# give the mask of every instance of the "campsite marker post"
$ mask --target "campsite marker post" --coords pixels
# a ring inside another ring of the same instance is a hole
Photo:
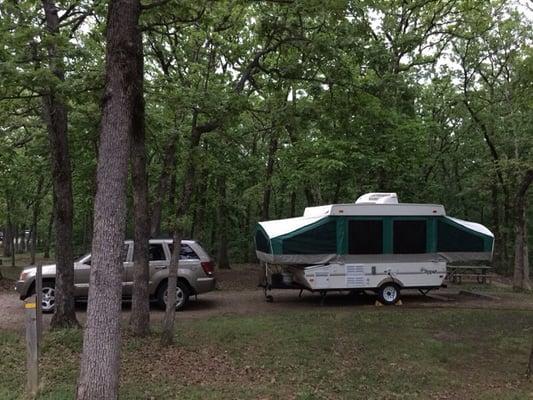
[[[38,356],[42,355],[41,354],[42,326],[42,264],[37,264],[36,269],[36,328],[37,338]]]
[[[37,304],[36,300],[37,296],[31,296],[25,300],[24,306],[25,310],[27,358],[26,362],[27,372],[27,393],[34,399],[37,395],[39,382],[38,365],[38,345],[36,313],[37,311]]]

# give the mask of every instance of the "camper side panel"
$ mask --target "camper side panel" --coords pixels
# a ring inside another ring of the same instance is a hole
[[[384,283],[392,280],[404,288],[421,288],[440,287],[446,275],[446,262],[439,262],[398,263],[346,264],[335,264],[312,266],[303,269],[295,268],[290,269],[296,282],[307,287],[312,290],[376,289]]]

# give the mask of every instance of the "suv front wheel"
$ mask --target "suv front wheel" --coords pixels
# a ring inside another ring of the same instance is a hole
[[[53,313],[55,309],[55,282],[50,280],[43,280],[42,284],[41,299],[41,309],[43,313]],[[29,296],[36,294],[36,288],[34,283],[31,290],[30,290]]]
[[[185,283],[178,280],[176,290],[176,311],[182,310],[188,302],[189,298],[189,289]],[[166,281],[160,285],[157,295],[157,301],[160,308],[166,309],[167,297],[167,293],[168,281]]]

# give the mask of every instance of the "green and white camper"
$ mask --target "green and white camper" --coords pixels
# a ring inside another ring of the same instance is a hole
[[[367,289],[377,290],[383,302],[389,304],[396,302],[402,288],[413,288],[427,290],[440,287],[446,275],[446,266],[449,261],[491,261],[494,242],[494,236],[485,226],[447,216],[443,205],[399,203],[395,193],[370,193],[360,197],[354,204],[338,204],[306,208],[303,217],[261,222],[257,224],[255,239],[257,257],[267,266],[282,265],[285,275],[290,275],[291,286],[317,291]]]

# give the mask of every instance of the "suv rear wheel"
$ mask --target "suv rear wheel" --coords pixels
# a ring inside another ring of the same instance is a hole
[[[190,290],[184,282],[178,280],[176,290],[176,310],[178,311],[183,309],[186,305],[188,303]],[[163,282],[158,289],[157,297],[157,301],[160,308],[165,309],[167,301],[167,293],[168,281]]]

